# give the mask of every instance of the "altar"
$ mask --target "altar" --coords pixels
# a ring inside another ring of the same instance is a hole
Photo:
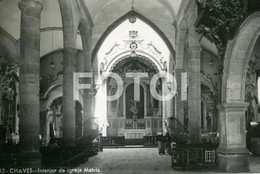
[[[135,84],[133,79],[127,78],[123,78],[124,86],[123,94],[115,101],[108,101],[107,106],[107,123],[106,136],[111,137],[120,137],[125,136],[126,144],[131,141],[131,142],[139,144],[139,142],[143,143],[143,136],[155,136],[158,132],[162,132],[163,123],[162,119],[162,102],[155,99],[152,95],[150,90],[150,86],[151,76],[147,77],[141,78],[138,87],[138,94],[135,90]],[[113,68],[115,72],[122,71],[121,75],[124,77],[126,72],[140,72],[144,72],[148,69],[151,69],[152,66],[145,66],[142,62],[136,61],[125,62],[124,66],[127,69],[117,69],[117,67]],[[114,79],[108,79],[108,87],[107,94],[110,96],[114,95],[117,88],[116,83]],[[161,89],[160,87],[162,82],[158,81],[158,89],[161,94]],[[154,69],[150,72],[155,72]]]
[[[146,131],[144,130],[125,130],[125,139],[143,139],[144,136],[146,136]]]
[[[108,118],[108,120],[109,126],[107,130],[108,136],[124,136],[126,140],[126,144],[128,144],[128,142],[137,142],[142,143],[143,138],[144,136],[148,136],[157,135],[157,133],[162,131],[162,118],[159,116],[157,116],[152,117],[146,117],[143,119],[138,119],[134,120],[132,119],[128,119],[121,117],[116,118],[114,117]]]

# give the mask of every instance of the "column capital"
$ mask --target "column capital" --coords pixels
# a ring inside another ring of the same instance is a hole
[[[249,104],[250,103],[242,102],[235,102],[231,103],[222,103],[218,105],[217,104],[217,108],[221,111],[239,111],[243,112],[246,111]]]
[[[25,8],[37,8],[41,11],[43,7],[42,2],[42,0],[21,0],[18,4],[18,6],[22,12]]]
[[[70,47],[64,47],[63,50],[64,53],[69,53],[67,52],[74,54],[76,54],[78,51],[78,49]]]
[[[192,46],[187,49],[189,53],[194,52],[201,52],[202,51],[202,47],[200,46]]]

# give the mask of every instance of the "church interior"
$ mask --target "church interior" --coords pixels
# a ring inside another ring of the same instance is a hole
[[[1,80],[0,129],[0,167],[6,170],[15,167],[30,167],[34,168],[96,165],[90,160],[100,156],[110,158],[107,149],[114,153],[126,153],[139,157],[138,152],[131,154],[127,147],[142,151],[153,152],[165,154],[164,148],[169,157],[163,157],[162,161],[155,164],[167,163],[170,172],[179,167],[195,168],[199,167],[226,172],[252,172],[250,165],[260,165],[260,104],[260,2],[256,0],[88,0],[0,0],[0,76]],[[260,172],[258,167],[254,172]]]

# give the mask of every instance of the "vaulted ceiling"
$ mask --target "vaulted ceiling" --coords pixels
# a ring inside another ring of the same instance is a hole
[[[21,0],[0,0],[0,27],[10,34],[10,35],[16,39],[20,39],[20,19],[21,13],[17,3]],[[41,28],[52,27],[62,27],[61,13],[59,4],[58,0],[42,0],[43,6]],[[91,16],[94,21],[97,14],[102,11],[104,7],[116,0],[84,0],[86,4]],[[171,14],[173,19],[175,19],[176,14],[180,6],[182,0],[154,0],[161,3]],[[137,10],[141,5],[141,7],[148,6],[155,6],[158,4],[148,3],[146,2],[150,0],[134,0],[134,6]],[[130,11],[132,4],[132,0],[121,0],[128,6]]]
[[[59,3],[59,0],[42,0],[43,8],[41,15],[41,56],[45,55],[52,51],[52,47],[55,50],[63,48],[62,20],[61,11]],[[93,32],[94,36],[98,36],[97,38],[93,37],[93,45],[97,42],[98,37],[101,37],[96,32],[104,29],[109,26],[102,24],[108,20],[103,18],[104,14],[112,15],[110,20],[111,24],[118,18],[131,10],[132,4],[132,0],[82,0],[86,5],[92,19],[94,23],[95,28]],[[9,48],[16,47],[19,49],[16,44],[16,41],[19,41],[20,37],[20,28],[21,12],[18,6],[19,0],[0,0],[0,39],[7,38],[11,41],[13,46],[11,46],[4,41],[4,43],[0,43],[0,47],[7,47],[3,49],[9,49],[9,55],[14,50]],[[133,0],[134,8],[138,12],[146,16],[150,14],[151,19],[158,23],[156,24],[161,26],[160,21],[164,20],[168,24],[163,26],[166,28],[169,27],[168,31],[173,32],[172,24],[176,19],[176,15],[180,7],[180,5],[183,0]],[[80,50],[82,44],[79,36],[77,39],[77,46]],[[117,7],[113,8],[116,3],[120,8]],[[175,38],[170,35],[169,34],[168,38]],[[52,35],[54,38],[54,43],[52,43]],[[153,14],[153,11],[157,11],[157,12]],[[158,16],[159,13],[162,16]],[[161,10],[165,8],[166,10]],[[19,50],[16,55],[18,55]]]
[[[93,19],[94,19],[99,11],[103,9],[102,8],[108,4],[113,2],[115,0],[84,0],[88,8]],[[163,5],[171,14],[174,19],[178,11],[182,0],[155,0],[157,1]],[[153,3],[147,3],[147,0],[134,0],[133,3],[134,8],[139,8],[139,6],[152,6],[155,4]],[[129,6],[129,11],[131,8],[132,4],[132,0],[122,0],[120,1],[124,1],[125,4]]]

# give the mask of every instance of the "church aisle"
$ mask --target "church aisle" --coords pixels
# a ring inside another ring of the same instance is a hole
[[[260,173],[260,157],[258,156],[251,156],[250,159],[250,172],[255,173]]]
[[[189,174],[196,173],[217,173],[212,168],[211,171],[205,170],[198,170],[194,171],[188,170],[187,171],[173,170],[171,167],[171,159],[169,155],[159,155],[157,148],[122,148],[116,149],[105,149],[96,156],[90,158],[89,161],[79,166],[79,168],[90,169],[88,170],[95,169],[100,169],[99,173],[106,174],[123,174],[121,173],[128,174],[172,174],[185,173]],[[97,171],[92,173],[98,173]]]

